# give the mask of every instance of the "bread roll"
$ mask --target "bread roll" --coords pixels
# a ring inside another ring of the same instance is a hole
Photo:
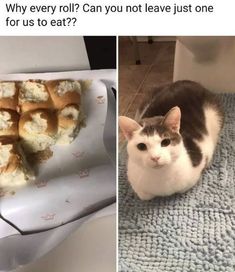
[[[44,109],[37,109],[39,110],[30,111],[25,113],[20,117],[19,126],[19,134],[22,140],[23,146],[28,153],[32,153],[44,150],[54,144],[55,144],[57,131],[57,120],[56,113],[52,111]]]
[[[42,109],[51,109],[53,106],[51,99],[46,86],[42,83],[34,81],[24,81],[20,84],[19,91],[19,111],[23,113],[27,111],[29,111],[41,108]]]
[[[19,116],[17,112],[12,110],[6,109],[0,109],[0,136],[9,136],[13,138],[17,138],[18,136],[18,126]]]
[[[13,141],[12,139],[6,138],[1,138],[0,141],[0,187],[6,187],[17,186],[26,184],[26,183],[29,178],[33,178],[33,176],[32,172],[28,167],[20,148],[18,142]]]
[[[47,81],[46,84],[47,87],[53,102],[55,108],[60,110],[64,108],[66,106],[70,104],[75,104],[79,105],[80,104],[81,96],[81,86],[79,82],[80,81],[68,80],[55,80],[51,81]]]
[[[58,112],[58,126],[57,143],[62,145],[71,143],[76,137],[79,131],[79,120],[80,114],[78,105],[77,105],[72,104],[67,106],[63,109],[59,111]]]
[[[18,101],[18,88],[16,83],[14,82],[0,82],[0,108],[10,109],[15,110],[17,109]]]

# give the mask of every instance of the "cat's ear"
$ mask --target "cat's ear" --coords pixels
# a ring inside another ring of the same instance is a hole
[[[125,116],[120,116],[119,119],[119,125],[122,132],[127,140],[131,139],[133,132],[141,128],[141,126],[134,120]]]
[[[170,110],[169,110],[165,116],[163,123],[165,125],[173,131],[175,132],[179,132],[180,128],[180,124],[181,114],[180,108],[176,106],[177,107],[174,107]]]

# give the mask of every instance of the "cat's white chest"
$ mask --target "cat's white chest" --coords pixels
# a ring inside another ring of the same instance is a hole
[[[165,196],[173,194],[179,192],[183,192],[194,186],[200,177],[201,172],[203,168],[202,162],[198,167],[193,167],[189,158],[186,156],[183,157],[176,163],[168,167],[166,166],[157,169],[153,168],[144,168],[129,159],[128,162],[128,178],[134,190],[140,198],[144,200],[148,200],[156,196]]]

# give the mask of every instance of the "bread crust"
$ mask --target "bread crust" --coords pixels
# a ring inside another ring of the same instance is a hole
[[[51,102],[49,101],[45,101],[47,102],[25,102],[20,105],[19,103],[19,111],[22,113],[24,113],[28,111],[32,111],[38,109],[49,109],[53,108],[53,106]]]
[[[61,82],[66,81],[74,81],[76,80],[65,79],[63,80],[54,80],[48,81],[44,84],[46,85],[49,92],[55,108],[59,110],[70,104],[75,104],[79,105],[81,100],[81,95],[76,91],[69,91],[64,94],[60,96],[58,94],[56,90],[57,87]]]
[[[15,94],[11,97],[0,98],[0,108],[2,108],[14,110],[16,111],[18,107],[18,96],[19,90],[17,82],[13,81],[15,82],[7,81],[0,81],[0,83],[15,83]]]
[[[11,117],[9,121],[13,122],[11,123],[13,124],[9,127],[5,129],[0,129],[0,137],[4,136],[8,136],[13,138],[16,139],[17,139],[19,135],[18,130],[19,115],[18,114],[16,111],[8,109],[0,109],[0,113],[3,112],[8,112]]]

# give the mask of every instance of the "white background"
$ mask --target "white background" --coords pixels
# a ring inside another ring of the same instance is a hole
[[[231,35],[235,33],[234,26],[234,20],[235,0],[229,0],[154,0],[128,0],[102,0],[98,1],[94,0],[74,1],[63,0],[59,1],[55,0],[42,0],[34,1],[24,0],[18,1],[21,5],[26,4],[59,5],[72,3],[76,3],[80,5],[78,12],[51,15],[47,13],[25,14],[23,18],[34,19],[41,18],[49,20],[53,18],[58,19],[73,17],[77,19],[75,26],[65,27],[51,27],[48,23],[48,27],[5,27],[5,21],[6,17],[22,18],[20,13],[8,14],[5,9],[5,3],[16,3],[12,0],[0,0],[0,31],[1,35],[92,35]],[[91,5],[126,5],[131,4],[132,6],[147,3],[150,5],[174,5],[175,2],[179,5],[214,5],[214,13],[183,13],[175,15],[164,13],[114,13],[107,15],[103,13],[83,13],[82,8],[83,4],[87,3]]]

